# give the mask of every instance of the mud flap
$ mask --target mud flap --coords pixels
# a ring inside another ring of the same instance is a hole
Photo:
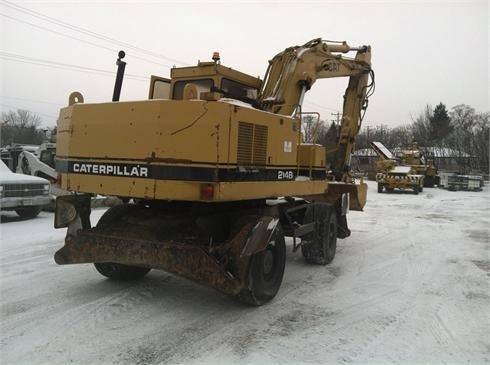
[[[55,205],[55,211],[54,228],[68,228],[67,233],[67,237],[75,237],[81,229],[90,229],[91,227],[90,217],[91,209],[91,194],[81,194],[79,195],[66,195],[57,197]]]
[[[268,217],[264,216],[259,219],[257,223],[252,230],[251,234],[248,238],[246,243],[239,257],[254,255],[253,254],[264,250],[267,246],[272,237],[275,230],[279,222],[279,218]]]

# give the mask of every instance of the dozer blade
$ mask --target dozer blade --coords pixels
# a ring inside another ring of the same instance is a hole
[[[204,285],[210,286],[226,294],[234,296],[239,293],[243,285],[240,279],[233,276],[216,260],[199,247],[191,245],[187,245],[173,241],[157,241],[138,239],[106,234],[101,230],[95,228],[81,233],[64,244],[66,245],[55,253],[55,262],[60,265],[82,263],[107,262],[113,262],[122,264],[160,269],[182,276]]]
[[[161,239],[156,238],[156,229],[149,230],[144,226],[122,222],[114,223],[109,226],[97,227],[78,231],[76,236],[68,235],[65,240],[65,245],[55,253],[55,262],[61,265],[83,263],[117,263],[127,265],[158,269],[180,275],[201,284],[212,287],[228,295],[235,297],[249,287],[248,270],[251,257],[256,253],[265,249],[279,220],[264,216],[259,219],[255,218],[243,223],[233,235],[223,244],[212,249],[209,245],[201,245],[189,243],[190,238],[179,237],[177,233],[167,232],[167,238]]]
[[[328,195],[335,197],[339,197],[345,193],[349,193],[349,209],[356,211],[362,211],[366,203],[367,199],[367,184],[362,182],[358,184],[351,183],[335,182],[328,182]]]

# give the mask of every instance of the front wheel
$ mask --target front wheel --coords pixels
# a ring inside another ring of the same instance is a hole
[[[32,206],[28,207],[23,207],[15,209],[16,213],[21,217],[24,218],[35,218],[40,213],[42,208],[39,206]]]
[[[305,241],[301,246],[302,253],[306,261],[313,264],[326,265],[330,263],[335,258],[338,231],[337,216],[335,209],[331,204],[313,204],[307,208],[305,215],[305,223],[316,222],[315,231],[307,235],[302,239]]]
[[[240,302],[250,305],[260,306],[275,297],[281,285],[285,268],[286,254],[286,250],[284,234],[280,225],[278,224],[268,244],[264,250],[254,254],[251,258],[248,275],[249,283],[249,287],[241,291],[237,298]]]
[[[434,176],[425,176],[423,186],[426,187],[434,187],[435,180]]]

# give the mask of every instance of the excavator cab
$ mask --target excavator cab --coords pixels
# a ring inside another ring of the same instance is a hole
[[[161,99],[184,100],[198,99],[202,100],[215,101],[221,98],[228,98],[242,101],[251,104],[255,103],[257,99],[259,91],[262,85],[260,78],[252,76],[222,65],[216,62],[198,62],[197,66],[177,68],[171,69],[171,79],[168,79],[156,76],[152,76],[149,95],[149,99],[163,98]]]

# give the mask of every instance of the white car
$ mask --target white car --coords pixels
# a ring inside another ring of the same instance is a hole
[[[50,184],[48,180],[39,177],[15,173],[13,172],[1,161],[0,164],[0,206],[1,210],[14,210],[20,216],[24,218],[33,218],[37,216],[43,207],[51,203],[53,199],[50,194]]]

